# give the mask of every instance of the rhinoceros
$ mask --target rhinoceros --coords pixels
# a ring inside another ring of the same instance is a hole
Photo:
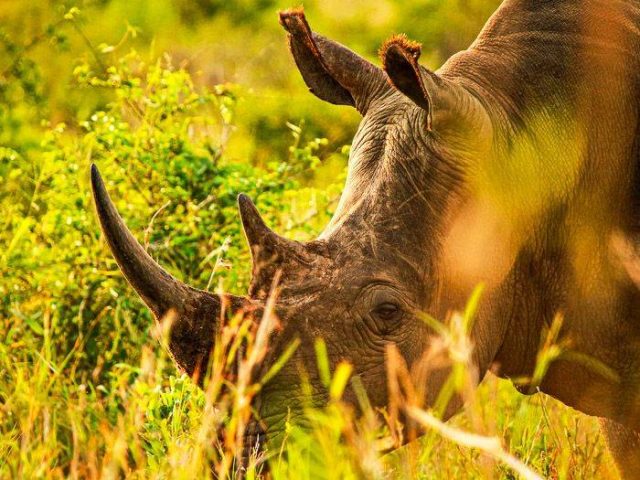
[[[393,36],[380,47],[380,68],[345,47],[312,31],[301,8],[279,13],[295,63],[311,92],[324,101],[356,108],[363,117],[351,147],[346,185],[331,221],[315,241],[303,243],[283,238],[269,229],[248,197],[238,196],[240,215],[253,258],[252,280],[247,297],[220,296],[186,286],[163,270],[135,240],[112,205],[96,167],[92,171],[94,198],[104,235],[124,275],[157,318],[177,312],[168,344],[178,366],[190,375],[208,361],[223,302],[233,311],[265,304],[276,275],[280,281],[276,309],[281,325],[266,359],[275,358],[296,337],[301,343],[294,356],[255,398],[261,426],[269,440],[281,435],[287,415],[300,410],[301,398],[298,364],[314,372],[314,340],[323,338],[331,364],[348,360],[373,406],[389,405],[385,356],[391,344],[409,367],[418,363],[436,335],[420,312],[439,319],[463,307],[477,284],[485,285],[470,335],[473,346],[472,365],[478,383],[489,370],[503,378],[533,378],[540,344],[558,316],[563,319],[556,338],[568,351],[551,362],[543,379],[535,384],[517,384],[522,393],[543,392],[584,413],[598,417],[615,460],[625,477],[640,478],[640,122],[640,3],[635,0],[505,0],[470,47],[452,57],[436,72],[420,64],[421,45],[401,35]],[[447,374],[436,369],[424,388],[424,404],[431,405]],[[327,399],[317,377],[309,375],[319,403]]]

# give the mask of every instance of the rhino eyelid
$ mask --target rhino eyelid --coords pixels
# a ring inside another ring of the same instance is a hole
[[[389,288],[394,290],[398,290],[398,289],[393,282],[387,279],[373,279],[366,284],[362,289],[364,291],[369,289],[373,289],[381,287],[385,288]]]

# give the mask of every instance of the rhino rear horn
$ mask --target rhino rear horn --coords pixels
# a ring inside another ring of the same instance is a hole
[[[273,280],[276,276],[277,271],[287,265],[311,265],[317,256],[308,250],[305,244],[284,238],[273,231],[266,225],[259,212],[249,197],[242,193],[238,197],[238,206],[245,235],[251,251],[253,267],[252,272],[252,280],[249,295],[262,298],[268,295]]]
[[[169,348],[178,366],[192,376],[197,376],[201,381],[201,375],[207,367],[209,355],[213,347],[216,330],[225,311],[234,312],[251,310],[251,306],[247,298],[228,295],[219,296],[190,287],[172,276],[156,263],[136,240],[127,228],[108,195],[104,183],[96,166],[91,166],[91,179],[94,199],[97,212],[104,235],[117,263],[128,281],[159,321],[165,318],[170,318],[172,322],[169,334]]]
[[[385,73],[380,69],[345,47],[311,31],[301,7],[280,12],[280,23],[288,33],[289,46],[297,66],[311,92],[321,99],[337,105],[350,105],[356,107],[361,114],[365,114],[371,101],[389,90]]]
[[[407,39],[405,35],[397,35],[386,41],[380,50],[380,56],[389,80],[393,86],[426,112],[427,118],[426,130],[433,130],[443,135],[454,133],[459,137],[468,140],[479,135],[485,138],[491,131],[491,122],[485,108],[469,88],[455,79],[442,76],[418,64],[421,53],[421,44]]]

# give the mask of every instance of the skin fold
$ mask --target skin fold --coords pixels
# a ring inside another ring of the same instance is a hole
[[[332,367],[342,360],[350,361],[373,406],[389,405],[386,356],[393,345],[408,366],[426,405],[432,404],[448,374],[447,361],[432,356],[435,334],[420,318],[421,311],[441,320],[464,307],[476,285],[485,285],[471,335],[473,349],[471,369],[479,382],[488,370],[506,378],[533,378],[536,355],[555,318],[562,322],[557,340],[565,352],[551,364],[541,382],[518,382],[522,393],[544,392],[587,414],[602,417],[603,432],[625,478],[640,478],[640,458],[637,453],[640,410],[640,173],[638,124],[640,72],[640,3],[629,0],[506,0],[468,49],[453,56],[435,73],[419,65],[420,45],[401,36],[391,37],[380,49],[382,67],[375,66],[344,47],[312,32],[301,9],[280,13],[294,60],[311,92],[324,101],[356,108],[363,116],[351,148],[347,181],[334,217],[316,240],[305,244],[287,240],[268,229],[248,197],[239,196],[240,214],[253,257],[253,278],[247,297],[217,296],[185,286],[159,268],[133,238],[112,206],[96,168],[92,172],[95,201],[105,236],[123,272],[158,319],[173,311],[174,322],[169,344],[178,366],[194,376],[206,366],[222,308],[260,312],[276,277],[280,291],[276,308],[282,327],[272,341],[263,368],[267,368],[297,338],[301,343],[293,357],[259,394],[255,406],[270,443],[279,443],[287,416],[299,418],[304,401],[300,387],[300,370],[306,371],[313,389],[311,402],[321,404],[327,399],[315,367],[314,340],[324,338]],[[460,404],[453,401],[448,415]],[[357,403],[351,391],[346,399]]]

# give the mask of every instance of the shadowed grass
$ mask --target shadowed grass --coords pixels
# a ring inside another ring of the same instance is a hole
[[[144,347],[140,366],[120,364],[112,369],[106,382],[78,384],[71,377],[59,374],[61,360],[50,350],[46,335],[36,359],[19,361],[3,349],[0,360],[3,381],[0,387],[0,471],[5,478],[117,478],[123,475],[132,478],[209,478],[215,470],[222,479],[233,470],[240,436],[250,414],[250,399],[261,388],[242,373],[232,385],[224,378],[236,334],[242,335],[247,346],[240,370],[247,372],[265,350],[264,337],[272,327],[265,321],[260,329],[239,317],[231,319],[221,334],[211,368],[211,378],[202,392],[185,376],[166,375],[171,368],[165,350],[155,345]],[[465,478],[513,478],[513,467],[523,472],[524,464],[544,478],[616,478],[600,437],[596,420],[574,412],[542,395],[520,396],[507,382],[488,377],[462,412],[444,427],[433,414],[411,406],[411,399],[405,398],[400,408],[408,408],[411,415],[433,433],[391,454],[383,454],[391,428],[367,407],[366,397],[356,381],[351,381],[349,364],[341,364],[335,372],[322,373],[331,394],[327,408],[306,410],[305,431],[289,424],[283,452],[268,452],[272,478]],[[356,417],[352,408],[340,401],[345,388],[354,388],[363,403],[364,416]],[[246,478],[257,475],[251,466]]]

